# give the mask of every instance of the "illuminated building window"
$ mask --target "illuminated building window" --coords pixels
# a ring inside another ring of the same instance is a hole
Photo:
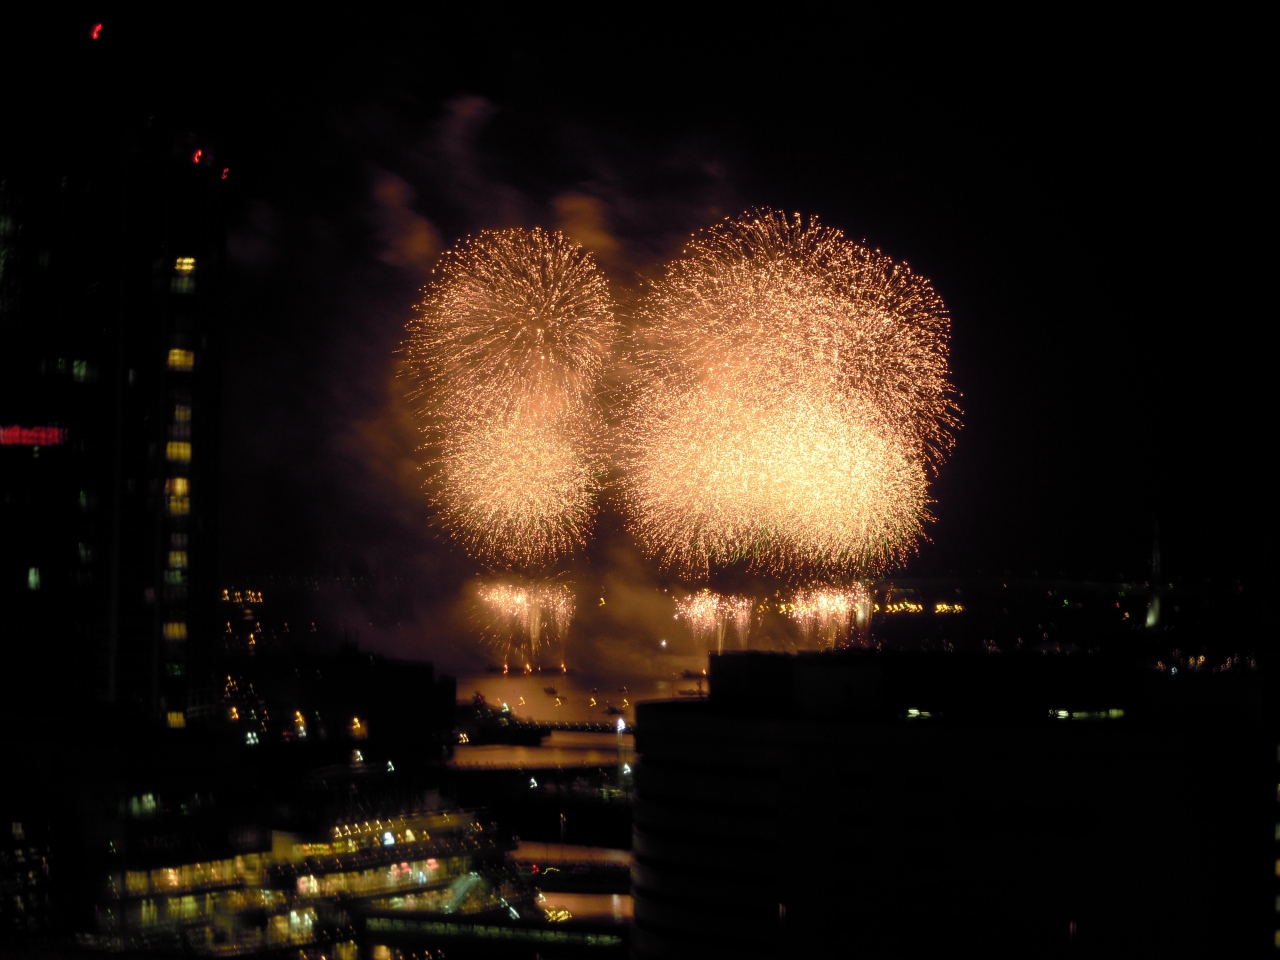
[[[168,565],[172,568],[186,568],[188,559],[186,551],[171,550],[169,553]]]
[[[166,570],[164,573],[164,581],[166,585],[172,586],[181,585],[183,581],[183,575],[181,570]]]
[[[40,569],[37,567],[30,567],[27,576],[27,585],[29,590],[36,591],[40,590],[41,582]]]
[[[82,542],[78,544],[78,550],[79,558],[82,563],[86,563],[91,561],[93,556],[93,550],[91,545]]]
[[[174,462],[190,462],[192,453],[192,446],[190,442],[184,441],[169,441],[166,446],[166,460]]]
[[[180,404],[175,406],[173,418],[175,422],[189,422],[191,419],[191,406]]]
[[[163,634],[166,640],[185,640],[187,637],[187,624],[184,622],[166,622],[163,626]]]
[[[167,721],[169,728],[185,728],[185,715],[183,711],[169,711],[167,715]]]
[[[87,361],[83,360],[73,360],[72,365],[72,377],[75,382],[83,383],[89,378],[89,365]]]
[[[192,351],[178,348],[174,348],[169,350],[167,364],[170,369],[188,371],[193,369],[194,365],[194,352]]]
[[[168,499],[168,513],[172,516],[181,516],[189,514],[190,510],[189,497],[181,496],[170,496]]]
[[[185,477],[174,477],[166,480],[165,490],[167,494],[186,496],[189,494],[189,479]]]
[[[195,286],[195,277],[196,259],[189,257],[180,257],[175,260],[174,272],[171,281],[171,292],[178,294],[189,294],[194,292]]]

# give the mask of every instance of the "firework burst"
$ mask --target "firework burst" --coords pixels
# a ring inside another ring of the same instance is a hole
[[[799,591],[790,602],[781,606],[781,611],[796,621],[810,642],[824,648],[834,648],[851,635],[866,627],[870,617],[871,595],[865,585],[857,584],[849,587],[812,587]]]
[[[477,592],[486,623],[488,639],[498,649],[505,667],[514,663],[518,669],[530,670],[551,667],[563,670],[565,646],[575,607],[571,590],[567,584],[550,582],[536,584],[503,582],[481,582]]]
[[[950,449],[958,413],[947,377],[948,316],[929,283],[883,255],[845,240],[841,232],[769,211],[720,225],[694,239],[645,301],[633,359],[644,375],[634,389],[627,417],[625,493],[642,545],[664,565],[687,576],[706,577],[713,567],[741,563],[787,575],[851,577],[899,562],[914,550],[928,516],[927,478]]]
[[[723,653],[728,623],[734,623],[740,648],[746,649],[753,604],[749,598],[718,594],[707,589],[703,590],[676,601],[676,618],[688,622],[695,641],[701,647],[714,641],[718,653]]]
[[[549,565],[583,544],[589,531],[605,467],[603,416],[597,397],[605,361],[618,330],[606,284],[589,254],[562,234],[535,229],[487,232],[465,241],[446,254],[410,325],[405,345],[427,438],[427,484],[443,524],[472,555],[491,565],[528,569]]]

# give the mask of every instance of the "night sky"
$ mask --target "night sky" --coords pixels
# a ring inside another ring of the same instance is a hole
[[[399,585],[380,594],[394,620],[444,608],[476,568],[435,530],[418,486],[416,434],[393,353],[438,251],[480,228],[559,226],[595,252],[624,306],[696,230],[758,205],[815,215],[929,277],[951,310],[953,371],[964,414],[954,454],[932,487],[935,518],[910,574],[1001,573],[1146,578],[1157,522],[1166,577],[1249,576],[1269,504],[1259,482],[1266,281],[1259,275],[1271,206],[1262,175],[1261,59],[1249,55],[1248,24],[936,21],[920,16],[722,22],[635,10],[596,21],[509,20],[495,10],[471,20],[302,17],[295,21],[101,19],[121,80],[111,108],[167,111],[210,132],[227,164],[231,216],[221,569],[228,581],[294,573],[359,574]],[[4,32],[47,53],[48,77],[77,75],[88,42],[57,35],[82,26],[62,20]],[[608,518],[592,564],[652,579]],[[68,92],[51,79],[28,106],[56,113]]]

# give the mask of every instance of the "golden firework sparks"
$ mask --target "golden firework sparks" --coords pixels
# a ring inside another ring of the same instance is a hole
[[[568,584],[561,582],[526,583],[498,581],[480,583],[477,592],[486,615],[488,639],[498,648],[505,666],[515,665],[526,670],[545,667],[562,668],[564,663],[564,649],[575,608],[572,592]]]
[[[846,587],[825,586],[811,587],[797,592],[790,602],[782,605],[781,610],[797,622],[807,637],[821,647],[834,648],[858,629],[865,626],[869,617],[871,598],[869,590],[862,583]]]
[[[700,647],[714,639],[717,651],[722,654],[728,623],[734,623],[740,648],[746,648],[753,603],[749,598],[719,594],[704,588],[698,592],[676,600],[676,618],[688,622],[695,641]]]
[[[713,567],[741,562],[788,575],[862,575],[903,559],[914,550],[927,516],[927,476],[949,451],[958,415],[947,373],[948,315],[929,283],[879,253],[847,241],[839,231],[765,211],[721,224],[696,238],[645,300],[633,359],[644,375],[634,386],[627,416],[625,492],[641,543],[664,565],[688,576],[705,577]]]
[[[443,524],[471,554],[491,564],[533,568],[553,563],[586,541],[605,468],[603,417],[597,395],[605,363],[618,329],[604,278],[587,252],[558,232],[516,229],[483,233],[449,250],[417,309],[404,349],[416,380],[414,398],[419,401],[426,437],[428,485]]]

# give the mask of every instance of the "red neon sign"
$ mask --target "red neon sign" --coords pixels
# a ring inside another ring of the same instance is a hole
[[[59,445],[65,441],[67,432],[65,428],[49,426],[26,427],[15,425],[0,428],[0,445],[43,446]]]
[[[103,27],[103,23],[96,23],[93,27],[91,33],[91,39],[96,40],[100,39],[101,33]]]

